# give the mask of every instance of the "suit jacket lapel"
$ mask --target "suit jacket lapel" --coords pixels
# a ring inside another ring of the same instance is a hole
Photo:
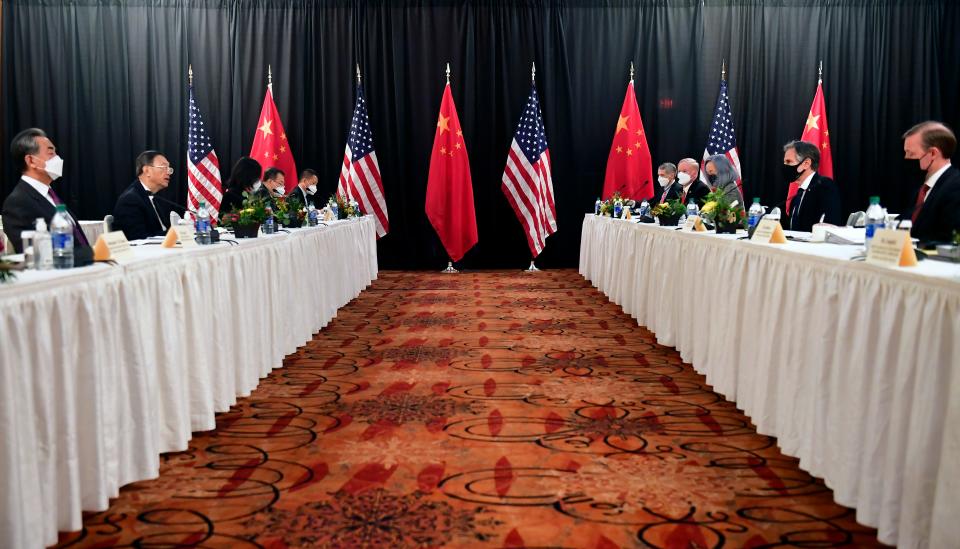
[[[50,218],[55,212],[55,207],[47,198],[42,195],[31,185],[24,180],[21,180],[21,185],[25,186],[25,191],[28,196],[37,203],[38,207],[45,211],[50,213]]]

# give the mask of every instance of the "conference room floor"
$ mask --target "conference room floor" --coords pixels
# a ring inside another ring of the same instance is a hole
[[[188,451],[163,455],[160,478],[126,486],[107,512],[86,514],[82,533],[61,534],[61,547],[145,545],[224,547],[635,547],[757,547],[808,543],[819,547],[878,546],[875,530],[856,524],[853,510],[834,504],[831,490],[778,450],[775,439],[757,434],[748,417],[713,391],[695,371],[571,269],[539,272],[491,271],[450,275],[428,272],[380,272],[379,280],[339,312],[337,319],[271,373],[251,396],[217,418],[217,430],[196,434]]]

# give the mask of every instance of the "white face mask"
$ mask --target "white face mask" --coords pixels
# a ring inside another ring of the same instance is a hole
[[[670,180],[667,177],[661,176],[659,178],[658,176],[658,181],[661,187],[666,187],[670,184]]]
[[[681,185],[685,187],[690,183],[691,179],[689,175],[687,173],[681,172],[678,176],[678,180]]]
[[[253,185],[251,190],[252,192],[256,192],[261,188],[262,184],[260,180],[257,180]]]
[[[317,186],[314,184],[307,186],[307,191],[309,195],[313,195],[316,194],[317,190]]]
[[[61,177],[63,173],[63,159],[57,155],[47,160],[44,168],[46,172],[53,181]]]
[[[278,197],[280,197],[284,196],[284,186],[280,185],[279,185],[273,189],[273,193]]]

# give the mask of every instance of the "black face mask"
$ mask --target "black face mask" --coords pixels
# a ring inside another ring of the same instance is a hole
[[[908,168],[908,173],[917,178],[921,179],[921,180],[926,178],[930,166],[929,164],[925,170],[923,167],[923,160],[926,155],[918,159],[907,159],[906,161]]]
[[[708,180],[711,185],[715,187],[717,183],[718,179],[718,175],[716,174],[708,174]]]
[[[793,165],[783,164],[781,167],[781,173],[784,183],[788,184],[795,181],[799,179],[801,174],[796,171],[799,165]]]

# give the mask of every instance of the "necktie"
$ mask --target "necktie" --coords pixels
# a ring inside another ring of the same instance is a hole
[[[924,204],[925,198],[930,189],[929,185],[923,184],[920,189],[918,193],[917,199],[914,211],[912,215],[912,222],[915,224]]]
[[[792,210],[790,214],[790,225],[792,231],[795,221],[800,209],[805,190],[801,188],[798,188],[797,193],[793,199],[792,204]]]
[[[73,218],[73,232],[75,241],[83,246],[89,246],[88,240],[82,230],[81,230],[77,221]],[[62,202],[52,188],[53,187],[48,187],[48,194],[53,201],[55,205],[60,206]]]

